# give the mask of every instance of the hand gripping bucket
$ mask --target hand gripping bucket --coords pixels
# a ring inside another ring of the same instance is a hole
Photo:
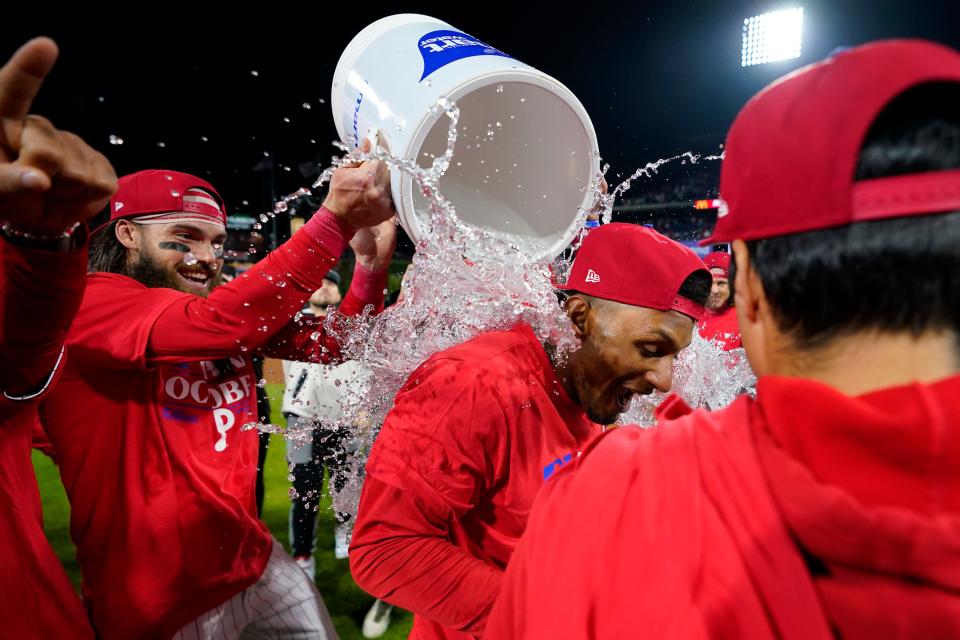
[[[522,237],[537,258],[550,259],[560,253],[575,236],[578,210],[594,204],[589,184],[600,168],[595,130],[583,106],[563,84],[437,19],[421,15],[403,14],[386,17],[366,27],[351,41],[340,58],[333,79],[331,104],[339,137],[351,147],[375,132],[379,143],[399,158],[414,159],[425,168],[446,149],[449,122],[441,110],[432,109],[441,96],[456,102],[461,111],[457,144],[451,165],[439,184],[440,191],[453,203],[462,222]],[[427,227],[426,203],[411,176],[393,169],[391,188],[402,226],[415,242]]]

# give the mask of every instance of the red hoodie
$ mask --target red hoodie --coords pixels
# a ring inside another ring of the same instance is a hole
[[[51,386],[62,369],[62,346],[83,294],[87,253],[85,243],[70,251],[46,251],[22,248],[0,238],[0,392],[0,457],[0,636],[21,639],[65,638],[81,640],[94,637],[80,600],[48,542],[43,531],[40,497],[30,454],[31,437],[36,418],[36,405],[42,395],[33,394]],[[22,400],[10,400],[8,396],[33,396]]]
[[[318,218],[245,274],[214,290],[207,299],[166,288],[149,288],[126,276],[107,273],[90,274],[84,299],[68,340],[68,365],[57,387],[41,407],[41,416],[54,448],[71,506],[71,531],[84,577],[83,594],[100,638],[169,638],[185,624],[258,581],[273,549],[270,533],[257,516],[254,493],[258,446],[257,430],[241,431],[242,425],[257,421],[255,378],[249,354],[258,349],[277,357],[323,359],[335,354],[336,344],[322,327],[289,323],[335,262],[353,230],[322,210]],[[382,299],[383,280],[359,269],[339,311],[348,316]],[[315,234],[317,222],[324,233]]]
[[[757,402],[746,398],[717,413],[697,412],[648,431],[625,427],[599,440],[581,460],[545,486],[505,578],[502,591],[487,628],[486,638],[600,638],[653,636],[667,638],[960,638],[960,401],[960,376],[934,384],[901,386],[851,398],[810,380],[768,377],[759,381]]]
[[[354,579],[365,591],[417,614],[410,638],[468,638],[480,633],[498,591],[503,570],[525,528],[531,504],[545,479],[577,456],[580,449],[600,430],[565,393],[542,346],[528,325],[520,325],[508,331],[492,331],[432,357],[412,374],[398,395],[371,452],[349,558]]]

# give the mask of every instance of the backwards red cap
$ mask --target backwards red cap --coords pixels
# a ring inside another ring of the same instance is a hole
[[[123,218],[139,218],[146,222],[158,222],[195,221],[226,225],[227,216],[223,200],[215,189],[207,182],[193,175],[169,170],[146,170],[121,177],[118,182],[118,189],[110,202],[110,222]]]
[[[564,289],[573,290],[599,298],[663,311],[675,310],[698,320],[706,315],[705,307],[692,300],[679,295],[679,290],[684,281],[695,271],[706,271],[704,264],[693,251],[647,227],[623,223],[608,223],[593,230],[584,239],[577,253]]]
[[[709,254],[704,258],[704,262],[707,268],[711,270],[716,269],[721,269],[727,277],[729,276],[729,272],[731,260],[731,256],[729,253],[716,251]]]
[[[783,77],[753,97],[739,113],[729,132],[721,175],[720,194],[722,201],[714,234],[702,244],[726,242],[736,239],[750,240],[841,226],[861,221],[945,212],[960,209],[960,171],[945,171],[854,181],[860,150],[871,124],[892,100],[910,88],[931,82],[960,82],[960,54],[951,49],[921,40],[890,40],[857,47]]]

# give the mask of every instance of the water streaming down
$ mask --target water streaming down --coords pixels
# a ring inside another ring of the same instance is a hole
[[[347,379],[333,381],[341,389],[341,416],[336,420],[320,419],[322,427],[343,433],[347,456],[344,485],[339,489],[330,484],[335,512],[356,514],[367,455],[396,395],[417,367],[434,354],[490,330],[505,329],[520,321],[528,323],[542,342],[555,344],[559,358],[578,345],[568,321],[557,301],[551,276],[551,267],[561,280],[568,273],[579,239],[553,263],[531,258],[537,251],[521,237],[461,223],[451,202],[440,192],[437,185],[452,161],[458,137],[459,110],[455,104],[441,98],[435,107],[435,115],[445,114],[449,121],[446,150],[424,168],[413,159],[396,158],[379,147],[365,153],[336,144],[345,153],[320,175],[313,187],[318,188],[328,181],[339,165],[377,159],[413,177],[429,209],[422,214],[431,222],[417,245],[413,261],[404,279],[404,301],[373,317],[368,311],[359,317],[327,321],[327,329],[337,335],[346,357],[360,363],[359,372]],[[676,387],[691,405],[716,408],[729,403],[749,378],[740,368],[731,368],[729,356],[697,337],[675,367]],[[651,177],[661,165],[677,160],[696,162],[701,158],[690,152],[644,165],[605,196],[597,190],[604,173],[597,175],[588,188],[596,192],[597,211],[605,222],[611,219],[615,198],[629,189],[632,181],[642,176]],[[662,397],[652,396],[636,400],[624,422],[653,425],[652,410]],[[279,433],[301,444],[310,441],[311,430],[286,430],[274,425],[250,424],[244,427]],[[261,222],[288,210],[290,202],[311,191],[302,188],[278,201],[273,211],[260,216]],[[588,211],[570,212],[582,227]]]
[[[754,393],[756,378],[746,358],[744,350],[740,348],[728,352],[723,350],[716,344],[701,337],[695,330],[691,344],[677,355],[674,366],[672,393],[678,394],[691,408],[716,410],[728,405],[741,395]],[[627,412],[621,415],[619,424],[633,424],[648,428],[656,425],[654,411],[668,394],[656,391],[649,395],[636,397]]]

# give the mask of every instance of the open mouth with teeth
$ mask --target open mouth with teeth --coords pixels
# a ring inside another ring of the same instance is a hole
[[[178,270],[177,273],[179,279],[189,287],[198,290],[206,290],[211,280],[211,276],[209,273],[202,271]]]
[[[617,390],[616,397],[620,414],[626,412],[629,408],[631,402],[635,394],[634,392],[622,387]]]

